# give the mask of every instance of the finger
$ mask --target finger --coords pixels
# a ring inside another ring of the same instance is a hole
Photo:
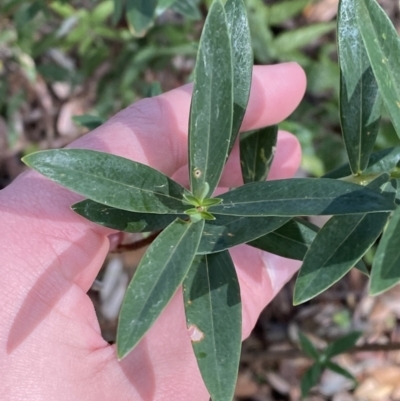
[[[247,245],[243,245],[231,249],[231,255],[236,267],[237,273],[239,279],[243,309],[242,320],[243,324],[242,329],[242,335],[244,339],[249,336],[261,312],[299,268],[301,264],[301,261],[286,259],[260,250]]]
[[[298,169],[301,161],[301,148],[299,142],[295,136],[285,131],[280,131],[278,137],[276,153],[267,178],[272,180],[292,177]],[[243,185],[243,182],[240,163],[240,155],[239,144],[237,143],[234,147],[227,163],[220,181],[220,186],[228,188]],[[175,180],[185,187],[189,187],[188,166],[184,165],[173,175],[173,179]]]
[[[157,97],[140,101],[122,111],[112,118],[105,124],[84,137],[74,142],[72,146],[77,147],[89,148],[112,153],[150,165],[170,176],[187,163],[187,131],[189,115],[191,91],[191,85],[186,85]],[[249,104],[243,124],[242,129],[249,130],[277,123],[285,118],[296,108],[304,93],[306,80],[303,70],[295,63],[286,63],[277,65],[254,67],[252,86]]]

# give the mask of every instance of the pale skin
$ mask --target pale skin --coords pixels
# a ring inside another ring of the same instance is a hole
[[[102,337],[92,303],[86,293],[96,277],[110,247],[109,237],[114,231],[92,224],[73,212],[68,207],[82,198],[34,172],[21,174],[10,186],[0,192],[0,323],[0,399],[8,401],[62,401],[66,400],[129,401],[208,401],[209,397],[198,370],[184,316],[182,295],[179,291],[146,336],[128,357],[121,361],[117,360],[114,346],[110,346]],[[191,87],[187,85],[155,98],[140,101],[117,114],[102,126],[74,142],[71,146],[105,151],[147,164],[187,185],[187,132]],[[243,339],[249,335],[261,311],[292,276],[299,266],[298,262],[277,257],[244,245],[230,250],[239,276],[243,307]],[[304,93],[306,82],[304,73],[297,64],[289,63],[273,66],[255,67],[250,102],[242,127],[243,132],[280,122],[296,108]],[[280,132],[276,154],[269,179],[290,178],[298,169],[301,153],[298,141],[290,133]],[[223,187],[242,185],[237,145],[228,162],[221,181]]]

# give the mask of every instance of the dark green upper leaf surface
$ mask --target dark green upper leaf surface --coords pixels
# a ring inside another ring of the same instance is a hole
[[[227,251],[210,255],[197,256],[183,284],[186,317],[193,347],[202,376],[213,401],[229,401],[233,399],[239,363],[241,346],[241,334],[242,328],[240,290],[235,268],[228,252]]]
[[[202,192],[206,183],[210,186],[209,195],[211,196],[220,178],[228,153],[231,135],[233,110],[233,73],[231,44],[224,7],[220,1],[216,0],[211,7],[201,37],[194,76],[194,86],[191,107],[189,127],[189,173],[192,192],[196,197]]]
[[[361,173],[367,166],[370,154],[375,142],[379,127],[381,103],[378,88],[358,27],[356,16],[356,4],[354,0],[341,0],[339,8],[338,21],[338,46],[340,66],[340,115],[344,139],[353,174]]]
[[[233,112],[232,133],[230,141],[230,151],[234,144],[240,129],[247,106],[249,97],[252,77],[253,59],[250,31],[246,10],[243,0],[228,0],[225,6],[227,17],[229,31],[231,38],[232,49],[233,71],[234,86],[233,91]]]
[[[177,219],[160,234],[151,245],[142,259],[126,292],[119,318],[117,337],[117,349],[118,357],[122,358],[132,350],[144,335],[167,305],[178,288],[182,283],[194,259],[204,225],[204,220],[197,223],[187,223]]]
[[[250,183],[218,196],[223,199],[221,204],[210,207],[209,211],[217,217],[218,214],[244,216],[294,216],[317,215],[351,214],[373,212],[389,211],[394,209],[394,204],[378,193],[361,186],[341,181],[326,179],[292,179],[288,180],[277,180],[265,182]]]
[[[147,213],[168,213],[172,214],[183,213],[187,207],[182,204],[182,196],[184,188],[158,171],[150,167],[124,158],[101,152],[79,149],[63,149],[39,152],[31,154],[22,159],[26,164],[52,180],[86,197],[103,204],[124,210]]]
[[[146,32],[153,24],[154,17],[155,11],[157,4],[157,0],[126,0],[126,6],[127,10],[126,12],[127,18],[129,25],[135,36],[143,36]]]
[[[390,221],[380,241],[372,266],[370,286],[370,295],[376,295],[381,293],[384,291],[389,289],[400,282],[400,248],[399,244],[400,232],[400,208],[397,208]]]
[[[324,366],[329,369],[336,373],[345,377],[351,380],[356,383],[357,382],[354,376],[347,370],[343,368],[337,364],[331,361],[327,361]]]
[[[198,249],[198,253],[203,254],[218,252],[243,243],[250,241],[276,229],[289,220],[285,217],[253,217],[229,216],[219,215],[217,219],[212,221],[207,221],[205,225],[202,238]]]
[[[360,0],[355,3],[357,3],[357,17],[359,29],[373,69],[375,77],[378,83],[381,94],[391,118],[397,134],[400,136],[400,42],[397,31],[384,11],[375,0]]]
[[[146,232],[162,230],[174,221],[178,217],[182,219],[188,218],[184,215],[169,214],[139,213],[131,212],[111,207],[89,200],[85,200],[75,204],[71,207],[76,213],[97,224],[113,229],[126,232]]]
[[[362,333],[357,331],[356,332],[352,332],[330,343],[328,347],[325,349],[324,354],[327,358],[331,358],[342,353],[347,351],[355,346],[357,341],[361,337]]]
[[[259,181],[265,181],[267,177],[275,154],[278,131],[278,126],[274,125],[263,129],[242,134],[240,140],[240,154],[242,174],[244,183],[247,183]]]
[[[317,384],[320,378],[322,371],[323,368],[321,364],[316,362],[305,372],[301,380],[301,389],[302,397],[306,397],[308,393],[311,389],[313,387]]]
[[[250,245],[268,252],[270,252],[286,258],[298,260],[303,260],[304,257],[316,235],[320,228],[300,218],[293,218],[276,230],[248,243]]]
[[[299,339],[300,345],[305,354],[312,358],[312,359],[317,360],[319,359],[319,352],[308,338],[308,337],[304,335],[300,330],[298,334],[299,335]]]
[[[306,254],[297,278],[294,293],[294,303],[299,304],[316,296],[332,285],[345,275],[362,257],[375,242],[382,231],[391,213],[369,213],[363,215],[335,216],[330,219],[318,233]],[[391,199],[394,200],[395,190],[390,183],[384,185]]]
[[[368,178],[368,175],[373,175],[386,172],[391,173],[399,174],[397,165],[400,161],[400,147],[395,147],[382,150],[378,152],[371,154],[366,170],[362,173],[365,178]],[[323,177],[327,178],[340,178],[349,176],[352,173],[349,165],[344,165],[328,173]]]

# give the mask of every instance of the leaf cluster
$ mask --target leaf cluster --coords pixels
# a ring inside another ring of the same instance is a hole
[[[146,252],[128,288],[120,315],[117,338],[118,357],[123,358],[136,346],[182,284],[187,324],[192,336],[193,347],[204,381],[214,401],[232,400],[239,362],[241,333],[241,303],[238,279],[228,249],[243,243],[286,257],[303,260],[295,287],[294,302],[298,304],[313,298],[341,278],[354,266],[371,276],[371,294],[377,294],[400,282],[398,243],[399,217],[397,180],[400,147],[372,154],[379,126],[382,102],[386,105],[396,129],[400,136],[400,77],[399,58],[389,57],[390,51],[400,55],[398,34],[375,0],[342,0],[339,7],[338,36],[341,81],[340,90],[341,110],[340,117],[349,164],[318,179],[311,178],[265,181],[276,149],[277,126],[247,133],[240,138],[240,153],[244,185],[213,197],[226,162],[238,135],[249,97],[253,59],[249,24],[243,0],[214,1],[211,5],[199,44],[190,115],[188,150],[190,188],[186,189],[162,173],[148,166],[110,154],[78,149],[67,149],[34,153],[24,158],[25,163],[54,181],[88,198],[71,207],[89,220],[108,227],[129,232],[162,231]],[[371,273],[362,262],[362,257],[382,234]],[[304,216],[333,215],[322,229],[312,226]],[[309,375],[314,380],[324,366],[337,371],[341,368],[319,359],[319,365]],[[144,2],[134,2],[138,8]]]

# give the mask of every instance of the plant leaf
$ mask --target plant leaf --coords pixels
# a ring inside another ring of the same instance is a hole
[[[112,24],[115,25],[119,22],[122,16],[123,10],[124,12],[125,4],[126,0],[113,0],[113,5],[114,5],[113,9],[113,13],[111,19]]]
[[[232,127],[233,105],[233,72],[231,44],[224,7],[220,1],[216,0],[212,3],[202,34],[199,46],[196,67],[194,74],[194,86],[191,107],[189,127],[189,173],[192,192],[194,196],[199,196],[207,182],[210,188],[208,195],[212,194],[219,181],[228,153]]]
[[[227,17],[228,27],[231,39],[232,48],[233,74],[234,85],[233,90],[233,117],[229,153],[233,147],[241,126],[247,106],[249,97],[252,78],[253,62],[253,55],[251,43],[250,29],[245,6],[243,0],[228,0],[225,6]]]
[[[325,363],[325,367],[340,375],[341,375],[351,380],[356,384],[357,382],[356,378],[347,370],[343,368],[337,364],[331,361],[329,361]]]
[[[135,347],[167,305],[178,288],[182,283],[194,259],[200,239],[204,225],[203,221],[196,223],[187,223],[177,219],[161,233],[150,246],[142,259],[126,292],[119,318],[117,337],[117,348],[118,358],[123,358]]]
[[[290,259],[303,260],[306,253],[317,234],[320,229],[319,227],[305,220],[298,218],[293,218],[276,230],[256,239],[247,244],[265,251]],[[369,272],[361,259],[354,267],[369,277]]]
[[[399,176],[399,169],[397,166],[400,161],[400,147],[395,147],[382,150],[371,154],[368,164],[368,166],[364,171],[360,180],[364,176],[366,180],[370,176],[372,176],[383,173],[394,173]],[[324,178],[334,178],[336,179],[349,176],[352,174],[349,164],[346,164],[324,175]]]
[[[400,62],[399,57],[393,57],[394,54],[400,54],[400,40],[397,32],[391,21],[384,11],[375,0],[359,0],[357,3],[357,20],[360,32],[382,96],[396,132],[400,137]]]
[[[308,249],[320,228],[300,218],[294,218],[274,231],[269,233],[250,242],[247,244],[260,249],[286,258],[298,260],[303,260]]]
[[[206,254],[218,252],[243,243],[247,242],[276,229],[289,220],[285,217],[253,217],[229,216],[219,215],[216,220],[206,222],[200,244],[198,250],[198,254]]]
[[[318,361],[320,357],[320,353],[318,351],[312,343],[308,338],[308,337],[304,335],[300,330],[298,333],[298,337],[300,344],[301,348],[304,352],[307,355],[316,361]]]
[[[301,13],[305,8],[309,4],[315,2],[315,0],[284,0],[277,3],[272,4],[269,6],[269,10],[268,21],[269,25],[278,25],[288,21],[291,18]]]
[[[356,3],[352,0],[341,0],[339,5],[338,24],[338,46],[340,66],[340,116],[344,140],[351,167],[354,174],[359,174],[367,167],[369,158],[378,133],[381,110],[381,99],[376,81],[359,31],[356,16]]]
[[[302,397],[306,397],[307,395],[311,389],[313,387],[317,384],[321,376],[323,368],[321,364],[316,362],[306,371],[301,380],[301,389]]]
[[[355,331],[348,334],[330,343],[324,352],[325,357],[328,359],[343,353],[354,347],[356,343],[361,336],[362,332]]]
[[[247,183],[259,181],[265,181],[267,177],[275,154],[278,131],[278,126],[276,125],[262,129],[242,134],[240,140],[240,154],[242,174],[244,183]]]
[[[325,34],[332,31],[335,27],[335,22],[324,22],[322,23],[317,23],[307,26],[299,28],[294,30],[290,30],[280,34],[275,39],[273,43],[274,48],[279,50],[279,52],[284,53],[293,52],[291,51],[297,50],[305,46],[314,41]]]
[[[260,216],[292,216],[350,214],[390,211],[394,209],[394,203],[389,201],[382,195],[367,188],[358,185],[336,180],[324,179],[305,179],[276,180],[264,182],[250,183],[218,196],[223,199],[221,204],[209,208],[210,213],[217,215]]]
[[[207,387],[213,401],[231,401],[234,395],[239,363],[241,346],[241,304],[239,283],[233,263],[228,252],[227,251],[210,255],[197,256],[183,284],[186,317],[188,326],[192,339],[192,344],[203,379]]]
[[[382,231],[391,213],[368,213],[363,215],[334,216],[321,228],[306,254],[295,284],[294,297],[294,304],[298,305],[316,296],[338,281],[355,265],[375,242]],[[390,194],[391,199],[394,199],[395,193],[393,186],[389,184],[387,190]]]
[[[93,115],[92,115],[85,114],[87,115],[81,115],[72,117],[72,120],[79,125],[89,129],[90,130],[92,130],[98,127],[104,123],[105,121],[106,120],[101,117]]]
[[[188,19],[193,20],[197,20],[201,19],[201,13],[198,6],[199,1],[193,0],[179,0],[174,2],[171,6],[172,10],[182,15]]]
[[[160,214],[165,213],[174,214],[183,213],[186,207],[182,202],[182,196],[185,190],[177,183],[158,171],[150,167],[124,158],[109,154],[90,150],[76,149],[60,149],[33,153],[23,158],[24,163],[54,181],[86,197],[103,204],[128,211]]]
[[[85,200],[75,204],[70,208],[80,215],[93,222],[102,226],[121,231],[134,233],[137,232],[146,232],[162,230],[174,221],[178,217],[183,220],[188,217],[184,215],[168,214],[139,213],[131,212],[115,208],[98,203],[91,200]]]
[[[148,29],[153,25],[156,7],[157,5],[157,0],[126,0],[126,14],[128,23],[131,31],[135,36],[140,37],[144,36]]]
[[[389,222],[389,223],[381,239],[372,265],[370,285],[370,295],[377,295],[391,288],[400,282],[400,271],[399,267],[400,259],[399,245],[400,225],[400,208],[397,208]]]

